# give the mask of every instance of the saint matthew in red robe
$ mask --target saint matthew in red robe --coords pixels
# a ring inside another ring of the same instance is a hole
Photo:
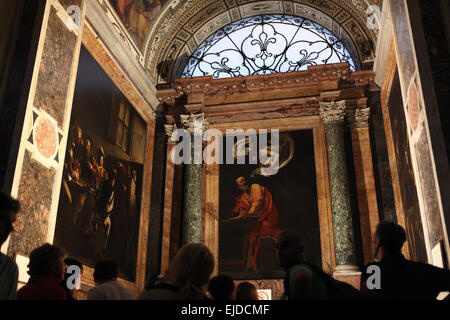
[[[258,272],[258,255],[262,238],[270,238],[276,241],[276,239],[281,232],[279,228],[279,216],[277,208],[273,202],[271,193],[264,187],[258,184],[249,185],[244,177],[240,177],[236,180],[236,184],[239,190],[243,191],[242,194],[236,197],[236,205],[232,212],[233,216],[253,215],[257,217],[257,222],[250,234],[249,239],[249,249],[252,259],[253,269]]]

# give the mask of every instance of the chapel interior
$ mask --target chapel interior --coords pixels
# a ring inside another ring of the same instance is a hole
[[[58,245],[83,264],[83,278],[76,297],[83,300],[94,285],[93,268],[97,260],[106,257],[117,260],[120,270],[119,282],[136,294],[142,291],[148,282],[166,273],[178,249],[189,243],[204,243],[215,257],[214,275],[229,274],[236,282],[250,281],[260,289],[270,290],[272,300],[281,298],[284,274],[277,261],[274,235],[281,230],[294,230],[301,236],[309,259],[335,278],[359,288],[361,271],[373,258],[373,235],[379,221],[395,221],[406,230],[407,240],[402,253],[407,258],[449,269],[450,197],[450,78],[450,3],[445,0],[280,0],[7,0],[0,3],[0,187],[22,203],[13,232],[0,250],[14,259],[19,267],[19,287],[27,283],[27,260],[32,249],[46,243]],[[259,201],[278,216],[272,227],[255,231],[256,218],[236,219],[235,214]],[[262,149],[277,157],[277,172],[269,173],[259,153],[252,154],[252,137]],[[244,197],[242,186],[248,186],[263,194],[259,200]],[[183,162],[173,160],[180,152],[179,132],[183,132]],[[252,133],[240,140],[238,130]]]

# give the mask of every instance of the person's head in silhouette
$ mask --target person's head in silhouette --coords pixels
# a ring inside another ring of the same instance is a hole
[[[252,284],[248,282],[242,282],[237,286],[235,296],[235,300],[258,300],[258,296],[256,287]]]
[[[116,261],[110,260],[101,260],[103,261],[98,261],[95,266],[94,275],[93,273],[94,278],[94,282],[98,285],[111,281],[116,281],[118,276],[118,266]]]
[[[299,237],[295,232],[291,231],[283,231],[278,237],[276,246],[280,264],[285,270],[288,270],[295,265],[306,260],[304,252],[305,252],[304,248]]]
[[[42,246],[35,249],[30,253],[28,268],[29,268],[28,274],[32,277],[50,276],[54,278],[55,281],[60,282],[64,280],[66,265],[64,261],[67,255],[65,251],[57,246],[51,245],[47,243]]]
[[[214,277],[209,281],[208,290],[212,297],[217,301],[223,301],[232,300],[235,287],[234,282],[232,278],[226,275],[220,275]]]
[[[204,299],[204,290],[214,269],[214,258],[210,250],[205,245],[198,243],[192,243],[184,246],[178,251],[169,268],[169,273],[168,277],[171,282],[180,288],[179,293],[188,299]]]
[[[20,209],[20,203],[16,200],[6,193],[0,190],[0,246],[6,241],[9,235],[14,229],[13,225],[16,219],[16,216]]]
[[[373,241],[374,257],[381,260],[384,256],[390,255],[401,254],[401,250],[406,239],[406,234],[404,228],[394,222],[380,222],[377,227],[375,232]]]

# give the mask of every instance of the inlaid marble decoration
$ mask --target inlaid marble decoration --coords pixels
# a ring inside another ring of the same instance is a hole
[[[399,72],[403,82],[407,87],[413,76],[416,69],[414,59],[415,53],[412,45],[412,41],[410,33],[410,29],[407,9],[405,1],[391,1],[391,7],[395,30],[398,36],[397,38],[398,46],[398,53],[397,58],[399,62]],[[406,93],[407,88],[405,88]]]
[[[50,167],[57,168],[59,164],[61,156],[61,150],[60,150],[63,134],[61,130],[57,125],[57,121],[48,115],[48,114],[41,110],[33,109],[32,114],[32,118],[29,133],[28,131],[27,148],[33,155],[33,159],[39,162],[48,168]]]
[[[21,210],[17,217],[15,225],[15,232],[12,234],[9,247],[9,254],[18,253],[28,256],[32,250],[40,246],[46,242],[48,226],[48,220],[51,208],[52,196],[52,190],[56,174],[55,168],[46,168],[40,163],[33,159],[31,151],[26,150],[24,156],[22,174],[17,197],[21,204]]]
[[[419,114],[420,112],[419,107],[419,103],[417,89],[416,85],[412,82],[408,90],[408,105],[409,119],[412,129],[415,130],[417,129],[419,121]]]
[[[428,231],[429,242],[433,247],[436,243],[444,238],[439,206],[439,202],[437,190],[434,177],[433,162],[430,155],[430,147],[428,138],[425,130],[423,130],[418,141],[415,145],[417,158],[419,169],[418,169],[421,182],[422,197],[424,204],[426,215]]]
[[[56,120],[59,127],[63,127],[66,104],[73,59],[73,52],[76,42],[76,35],[67,29],[65,25],[58,17],[55,8],[51,8],[44,46],[34,101],[34,107],[43,110]]]

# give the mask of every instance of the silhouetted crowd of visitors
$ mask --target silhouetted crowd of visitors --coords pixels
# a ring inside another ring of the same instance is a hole
[[[374,237],[374,262],[366,266],[361,275],[361,284],[359,290],[330,276],[317,266],[307,261],[304,248],[298,235],[290,231],[284,231],[279,235],[276,246],[280,263],[286,272],[282,299],[291,300],[393,300],[398,299],[417,300],[433,300],[442,292],[450,292],[450,271],[424,263],[407,260],[402,254],[401,250],[406,240],[405,230],[397,224],[390,222],[381,222],[377,227]],[[213,255],[206,245],[195,243],[183,246],[177,253],[170,265],[167,274],[153,279],[137,297],[128,289],[118,282],[118,266],[115,261],[107,260],[99,261],[95,266],[94,276],[95,286],[87,294],[87,300],[210,300],[219,301],[242,300],[258,300],[257,287],[249,282],[240,282],[237,286],[232,278],[226,275],[212,276],[215,264]],[[30,278],[27,284],[17,291],[18,269],[13,259],[0,252],[0,300],[74,300],[73,290],[80,288],[82,265],[79,261],[67,258],[67,253],[62,249],[50,244],[45,244],[30,253],[28,266]],[[20,209],[20,203],[5,193],[0,191],[0,246],[5,242],[12,231],[16,216]],[[376,269],[380,271],[377,279]]]

